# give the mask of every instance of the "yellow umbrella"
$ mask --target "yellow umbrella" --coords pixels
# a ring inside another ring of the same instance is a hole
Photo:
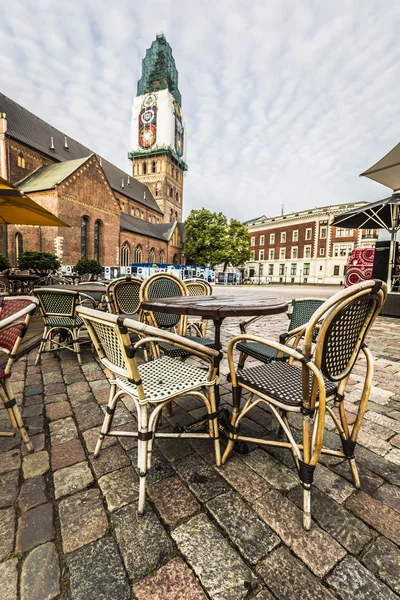
[[[34,225],[37,226],[50,226],[71,227],[69,225],[35,202],[10,183],[0,177],[0,224]]]

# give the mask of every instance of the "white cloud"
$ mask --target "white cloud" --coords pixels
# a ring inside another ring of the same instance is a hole
[[[0,23],[1,46],[0,51],[1,91],[35,113],[127,170],[127,153],[130,148],[130,112],[143,57],[157,32],[163,31],[172,47],[180,76],[179,82],[187,126],[189,171],[185,179],[184,211],[205,206],[242,219],[279,213],[282,202],[288,211],[331,203],[376,199],[386,195],[387,190],[375,183],[358,179],[358,174],[399,142],[398,109],[400,86],[397,75],[400,51],[397,39],[400,5],[390,1],[357,0],[332,2],[280,0],[197,0],[153,0],[151,4],[101,0],[61,2],[24,0],[6,4]]]

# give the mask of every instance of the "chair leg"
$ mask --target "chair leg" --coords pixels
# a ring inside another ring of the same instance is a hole
[[[81,365],[82,363],[80,352],[79,333],[79,329],[77,328],[73,328],[72,331],[72,336],[74,351],[75,352],[77,356],[78,364]]]
[[[28,452],[32,453],[34,450],[25,427],[19,410],[15,400],[9,380],[10,379],[5,379],[3,383],[3,388],[5,393],[6,399],[6,403],[5,403],[12,427],[14,428],[18,428],[19,432]]]
[[[237,369],[243,369],[244,367],[245,362],[248,357],[248,355],[242,352],[240,352]]]
[[[109,399],[106,409],[106,412],[96,446],[94,454],[94,458],[97,458],[100,452],[101,448],[103,444],[104,438],[109,432],[111,428],[114,413],[116,404],[116,398],[115,400],[116,390],[116,385],[111,384]]]
[[[311,486],[304,486],[303,489],[303,526],[307,531],[311,529]]]
[[[47,343],[49,328],[45,326],[44,328],[42,342],[41,340],[37,356],[35,361],[35,365],[36,367],[39,363],[40,358],[43,351]]]
[[[354,455],[354,451],[356,446],[356,441],[353,441],[350,432],[345,411],[344,402],[342,401],[339,406],[339,410],[340,422],[342,427],[341,438],[344,453],[349,462],[349,464],[352,474],[354,485],[358,490],[361,486],[358,471]],[[355,424],[359,423],[358,429],[355,431],[353,427],[353,435],[357,436],[361,424],[365,410],[363,406],[361,406],[364,403],[361,402],[358,416]],[[360,414],[363,409],[364,411],[360,416]]]
[[[232,451],[234,446],[235,436],[234,430],[235,426],[239,413],[240,409],[241,397],[242,390],[241,386],[232,386],[233,394],[233,407],[231,417],[231,424],[230,422],[231,430],[229,433],[229,438],[228,443],[222,458],[222,464],[224,464],[230,455]]]
[[[148,412],[147,405],[140,405],[138,417],[138,459],[139,483],[139,495],[138,512],[140,515],[144,513],[146,488],[146,481],[148,457],[147,453],[148,449],[148,441],[146,436],[148,429]]]
[[[217,416],[209,421],[209,429],[212,436],[214,440],[214,447],[216,463],[217,467],[221,465],[221,456],[219,435],[218,422]],[[212,414],[217,414],[216,400],[214,387],[209,389],[208,395],[210,402]]]

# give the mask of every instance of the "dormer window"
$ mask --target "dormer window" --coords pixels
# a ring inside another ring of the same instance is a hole
[[[156,173],[156,163],[154,160],[152,163],[152,172],[155,173]]]
[[[19,168],[25,169],[26,168],[25,163],[25,159],[21,151],[18,155],[17,162]]]

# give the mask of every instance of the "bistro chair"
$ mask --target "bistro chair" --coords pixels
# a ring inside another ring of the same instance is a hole
[[[71,351],[77,355],[78,364],[82,364],[80,353],[80,347],[79,338],[80,330],[84,323],[76,312],[76,309],[82,299],[82,295],[78,292],[70,290],[63,290],[47,288],[38,288],[34,292],[38,299],[41,312],[44,322],[44,330],[37,357],[35,363],[37,365],[43,352],[52,352],[64,349]],[[60,333],[58,342],[54,337]]]
[[[108,282],[106,286],[106,290],[105,295],[107,308],[108,312],[115,314],[116,314],[116,311],[114,305],[113,293],[113,289],[117,282],[118,282],[122,279],[118,278]]]
[[[11,287],[10,282],[6,277],[2,276],[0,276],[0,293],[3,294],[9,294]]]
[[[297,347],[300,340],[304,332],[304,326],[312,317],[315,312],[326,300],[318,298],[305,298],[303,299],[293,299],[291,303],[291,309],[288,313],[289,320],[287,332],[283,333],[279,337],[280,343]],[[264,363],[269,363],[274,360],[287,360],[289,356],[280,354],[273,348],[257,342],[248,340],[245,340],[238,343],[236,347],[240,352],[238,367],[240,369],[244,368],[245,361],[249,356]],[[248,321],[240,323],[240,329],[242,334],[246,334],[248,326],[263,318],[263,316],[256,316]],[[316,328],[312,339],[315,341],[318,331]]]
[[[3,402],[8,414],[12,428],[20,431],[21,437],[25,444],[28,452],[33,452],[33,447],[30,441],[13,394],[10,379],[12,371],[12,366],[16,358],[19,348],[28,328],[31,317],[36,309],[38,302],[35,298],[29,297],[22,296],[18,297],[0,297],[0,352],[8,354],[8,358],[5,367],[0,369],[0,397]],[[0,432],[0,437],[6,437],[13,436],[15,432]]]
[[[226,461],[232,450],[235,440],[251,441],[259,444],[283,447],[291,450],[304,492],[303,504],[305,529],[311,529],[311,488],[314,470],[322,452],[348,459],[356,488],[360,485],[354,454],[357,438],[370,394],[373,372],[373,361],[371,353],[365,344],[365,339],[386,298],[388,286],[380,280],[370,280],[352,286],[336,294],[325,302],[314,314],[304,329],[304,340],[301,353],[296,347],[288,347],[280,343],[245,334],[233,338],[228,345],[228,359],[233,389],[233,407],[229,429],[229,441],[221,462]],[[246,437],[239,434],[241,420],[260,402],[265,403],[276,418],[287,438],[287,442]],[[257,342],[289,356],[288,362],[277,361],[236,370],[233,361],[233,350],[236,344],[245,340]],[[351,429],[347,421],[344,405],[344,396],[347,382],[361,350],[365,356],[367,369],[356,421]],[[332,417],[341,439],[343,451],[334,451],[322,446],[326,411]],[[299,444],[287,418],[292,412],[302,416],[302,440]],[[249,395],[241,408],[241,390],[249,391]],[[339,417],[333,412],[333,406],[338,409]],[[314,344],[315,330],[318,326],[318,333]]]
[[[81,282],[78,284],[82,289],[82,293],[92,298],[97,308],[102,308],[105,303],[105,299],[106,289],[104,283],[96,281],[89,281],[87,282]],[[87,286],[91,288],[90,290],[86,290]],[[98,290],[94,291],[93,288],[98,288]]]
[[[177,277],[171,274],[163,273],[158,273],[149,277],[143,284],[140,291],[140,302],[155,299],[169,297],[183,297],[188,295],[187,289],[184,283]],[[153,327],[157,327],[161,329],[173,329],[178,335],[183,336],[187,339],[210,348],[213,348],[215,344],[214,340],[200,336],[186,336],[188,318],[187,315],[171,314],[167,314],[145,309],[143,312],[144,320]],[[191,354],[188,350],[171,345],[166,341],[160,340],[156,348],[160,348],[163,353],[169,356],[175,356],[186,357]]]
[[[184,281],[184,284],[187,289],[189,296],[207,296],[212,295],[212,287],[209,283],[202,279],[197,278],[195,279],[189,279]],[[188,324],[187,326],[190,333],[193,329],[200,337],[205,337],[207,331],[208,321],[202,317],[190,316],[188,318]]]
[[[215,376],[216,366],[221,357],[221,353],[175,334],[152,327],[141,322],[78,306],[77,312],[85,323],[111,386],[109,399],[94,456],[99,455],[105,436],[134,437],[138,439],[139,502],[138,513],[143,514],[145,502],[146,475],[151,466],[153,442],[156,437],[171,438],[192,437],[213,439],[216,464],[220,466],[220,450],[214,386],[216,382]],[[189,394],[199,397],[205,404],[209,419],[208,433],[176,433],[156,432],[162,408],[170,404],[172,400]],[[154,360],[138,365],[136,359],[137,350],[146,344],[165,343],[189,354],[196,356],[208,365],[207,370],[165,355]],[[119,431],[111,431],[113,417],[117,402],[123,395],[128,395],[133,401],[137,412],[138,432]],[[141,339],[131,346],[129,333],[136,333]]]
[[[140,307],[140,289],[143,283],[143,280],[138,278],[132,277],[128,275],[123,279],[119,279],[114,285],[112,290],[113,302],[113,307],[116,314],[123,314],[131,316],[138,315]]]

